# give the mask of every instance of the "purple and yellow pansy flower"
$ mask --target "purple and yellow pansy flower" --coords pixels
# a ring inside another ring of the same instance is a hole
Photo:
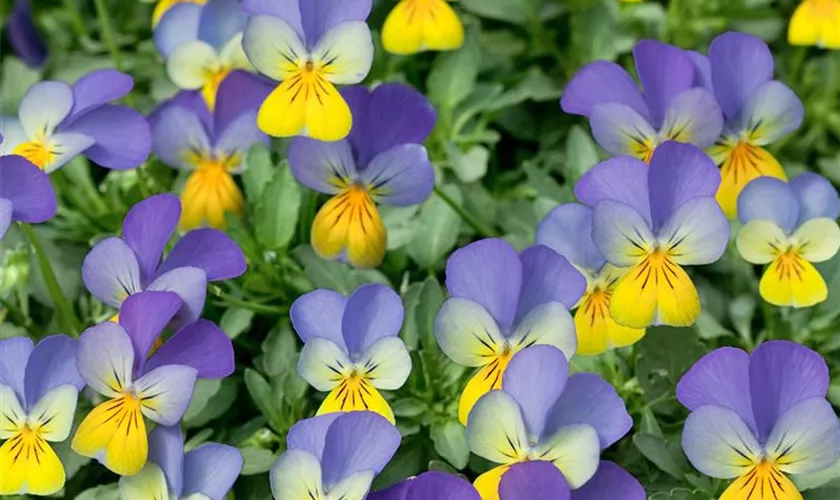
[[[503,377],[501,388],[489,392],[479,399],[469,416],[466,428],[467,443],[473,453],[499,465],[478,477],[474,483],[483,500],[499,500],[500,484],[512,466],[523,462],[538,461],[549,462],[560,471],[569,488],[578,489],[592,479],[599,467],[601,452],[624,436],[632,426],[632,420],[615,388],[596,375],[584,372],[570,375],[566,355],[552,345],[540,345],[527,348],[513,356]]]
[[[6,37],[18,57],[28,66],[32,68],[39,68],[45,63],[48,56],[48,49],[43,36],[35,24],[32,14],[30,0],[15,0],[14,6],[5,23]]]
[[[72,449],[80,455],[97,459],[110,470],[120,475],[133,476],[142,470],[148,458],[148,442],[145,418],[165,427],[177,425],[190,403],[196,378],[220,379],[230,375],[234,369],[234,355],[231,341],[223,331],[210,321],[200,320],[183,327],[157,349],[153,349],[154,344],[182,307],[182,301],[176,293],[151,291],[136,294],[126,299],[120,310],[119,323],[106,322],[88,329],[80,336],[76,367],[88,386],[107,400],[92,409],[79,426],[73,438]]]
[[[319,210],[312,224],[311,237],[313,249],[322,257],[332,259],[340,258],[359,268],[374,268],[383,261],[387,244],[387,232],[375,203],[402,206],[418,205],[432,193],[435,180],[434,171],[423,143],[434,128],[436,118],[434,110],[422,94],[402,83],[382,84],[371,91],[361,85],[344,89],[341,93],[353,112],[354,120],[352,130],[346,139],[334,142],[325,142],[303,137],[294,138],[288,154],[292,173],[299,182],[312,189],[333,196]]]
[[[816,46],[828,49],[840,49],[840,0],[803,0],[794,12],[790,22],[788,33],[788,40],[792,45],[811,46]]]
[[[0,240],[6,234],[12,222],[39,223],[44,222],[52,218],[57,210],[56,195],[47,175],[43,171],[23,157],[15,155],[0,156]],[[0,135],[0,144],[4,140]]]
[[[182,213],[179,228],[189,230],[206,225],[215,228],[223,229],[226,224],[225,217],[228,212],[240,216],[244,214],[245,200],[233,177],[245,169],[248,150],[255,144],[268,144],[269,138],[258,129],[256,119],[258,106],[270,91],[270,86],[259,78],[244,71],[236,71],[226,78],[219,88],[216,106],[210,111],[204,100],[194,93],[182,93],[159,109],[152,120],[153,150],[162,161],[171,167],[191,171],[181,193]]]
[[[250,61],[259,72],[281,83],[264,102],[258,114],[259,127],[270,136],[287,137],[301,135],[324,141],[337,141],[345,138],[350,132],[353,121],[350,107],[334,85],[359,84],[367,75],[372,65],[374,50],[371,33],[365,21],[371,11],[371,0],[324,1],[298,0],[275,2],[268,0],[244,0],[245,9],[251,16],[246,25],[243,46]]]
[[[710,46],[708,58],[697,53],[691,53],[702,85],[713,91],[725,117],[725,124],[722,135],[707,152],[721,168],[721,182],[717,198],[726,215],[733,220],[737,215],[737,199],[742,189],[752,180],[763,175],[787,180],[781,165],[765,147],[796,130],[803,120],[804,106],[795,93],[783,83],[773,79],[774,67],[773,55],[765,42],[754,36],[730,31],[715,38]]]
[[[448,0],[400,0],[387,17],[382,29],[382,41],[384,49],[392,54],[403,55],[414,54],[425,50],[440,51],[455,50],[462,46],[465,36],[463,24],[455,11],[450,5]]]
[[[240,0],[208,0],[205,5],[185,1],[168,10],[154,30],[154,39],[158,50],[166,61],[167,73],[175,85],[184,90],[199,90],[210,110],[215,108],[217,92],[222,81],[234,70],[251,68],[242,47],[242,32],[247,18]]]
[[[828,180],[808,171],[787,182],[769,177],[756,178],[744,188],[738,200],[739,218],[744,224],[738,235],[737,248],[744,259],[754,264],[769,264],[760,281],[759,291],[764,300],[778,306],[808,307],[824,301],[829,296],[826,282],[812,263],[823,262],[832,258],[840,249],[840,229],[836,221],[840,211],[840,199],[836,190]]]
[[[76,368],[77,341],[61,334],[43,338],[36,346],[29,338],[17,337],[0,341],[0,440],[6,441],[0,447],[0,495],[53,495],[65,486],[65,470],[59,458],[49,444],[66,441],[71,431],[79,392],[85,385]]]
[[[484,239],[457,250],[449,258],[446,268],[446,284],[450,297],[443,304],[435,319],[434,332],[442,351],[457,364],[479,368],[464,389],[459,402],[459,420],[465,424],[474,405],[485,394],[500,387],[508,364],[516,353],[532,345],[547,344],[556,347],[569,359],[575,354],[577,344],[573,319],[568,311],[578,303],[586,288],[586,279],[563,257],[547,247],[538,245],[528,248],[520,254],[507,242],[497,239]]]
[[[631,328],[644,328],[654,325],[691,326],[700,314],[701,307],[697,290],[683,266],[711,264],[723,255],[729,239],[729,223],[714,197],[720,183],[720,173],[709,157],[695,146],[669,141],[659,146],[654,154],[649,167],[641,161],[629,157],[614,158],[597,165],[584,175],[575,187],[575,195],[583,203],[593,208],[593,238],[595,246],[612,266],[629,269],[617,282],[610,298],[610,315],[618,324]]]
[[[298,364],[298,374],[319,391],[330,392],[318,410],[317,415],[338,412],[369,410],[378,413],[393,423],[394,415],[389,405],[377,390],[397,390],[406,382],[411,370],[411,358],[399,334],[404,318],[404,309],[400,297],[385,285],[369,284],[357,288],[348,298],[332,290],[320,289],[301,296],[292,305],[290,315],[293,326],[304,344]]]
[[[568,84],[561,101],[563,112],[588,117],[595,140],[609,153],[616,156],[632,156],[649,164],[656,147],[667,140],[693,144],[701,148],[710,147],[719,138],[723,125],[723,118],[713,93],[695,85],[697,75],[689,53],[676,47],[653,40],[643,40],[637,43],[633,51],[636,68],[642,88],[638,86],[626,70],[614,62],[600,61],[589,64],[580,70]]]
[[[275,500],[303,500],[322,499],[365,500],[373,480],[389,462],[399,447],[401,440],[400,432],[380,415],[367,411],[323,415],[301,421],[290,429],[286,439],[286,450],[279,458],[270,471],[271,489]]]
[[[21,101],[17,119],[4,116],[0,123],[0,131],[5,139],[0,148],[0,154],[16,154],[24,157],[49,174],[80,154],[102,167],[119,170],[136,168],[148,157],[151,147],[151,134],[146,118],[128,106],[108,104],[125,96],[133,87],[133,80],[129,75],[113,70],[104,69],[91,72],[72,85],[59,81],[42,81],[31,87]]]
[[[718,349],[701,358],[681,379],[677,388],[677,399],[692,412],[686,421],[682,437],[682,446],[691,463],[702,473],[715,478],[734,480],[721,496],[719,500],[763,500],[770,499],[801,500],[802,496],[788,476],[817,472],[835,463],[840,457],[840,423],[826,396],[829,384],[829,369],[819,354],[801,345],[788,341],[772,341],[760,345],[751,355],[739,349],[728,347]]]
[[[119,489],[121,500],[224,500],[241,472],[243,461],[242,455],[235,447],[213,443],[207,443],[185,453],[183,435],[179,426],[158,426],[149,434],[148,460],[141,472],[134,476],[125,476],[120,478]]]
[[[610,313],[610,304],[616,285],[627,269],[614,266],[608,263],[595,245],[592,234],[594,209],[574,202],[557,206],[540,222],[536,234],[536,244],[547,246],[568,259],[586,279],[587,285],[586,290],[577,305],[577,310],[574,316],[577,345],[576,353],[582,355],[598,355],[609,349],[632,345],[644,336],[646,329],[625,327],[614,321]]]
[[[237,244],[221,231],[208,228],[194,230],[186,233],[163,260],[163,253],[181,218],[181,204],[174,195],[160,194],[142,201],[133,206],[126,216],[121,237],[110,237],[98,243],[85,257],[82,267],[82,279],[89,292],[104,303],[119,309],[126,298],[145,290],[176,292],[183,301],[183,309],[178,315],[179,321],[189,323],[198,320],[205,303],[207,283],[237,277],[245,272],[247,265],[243,254]]]
[[[158,0],[153,11],[152,20],[152,24],[153,28],[157,26],[164,14],[176,5],[186,3],[191,3],[199,5],[205,5],[208,0]]]

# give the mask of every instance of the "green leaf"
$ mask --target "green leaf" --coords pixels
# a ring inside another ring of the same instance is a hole
[[[565,147],[566,159],[566,168],[565,172],[569,176],[571,181],[575,182],[593,166],[599,162],[598,152],[594,142],[589,134],[580,125],[574,125],[570,130],[567,138]]]
[[[408,254],[421,268],[433,269],[442,264],[443,257],[456,245],[460,228],[461,220],[459,216],[442,198],[434,194],[422,204],[419,219],[420,225],[415,238],[407,247]],[[457,203],[461,204],[463,200],[460,190],[455,185],[446,185],[441,188],[447,194]]]
[[[652,408],[655,412],[673,414],[677,408],[674,398],[676,385],[682,374],[707,351],[698,340],[694,328],[653,327],[648,329],[646,335],[637,345],[639,354],[636,360],[635,368],[640,387],[643,389],[645,398],[651,404],[658,401]]]
[[[264,145],[260,144],[252,147],[249,151],[246,160],[246,166],[242,176],[246,197],[252,203],[256,204],[262,197],[262,193],[266,186],[272,179],[275,173],[275,169],[271,159],[270,150]]]
[[[220,417],[231,408],[241,387],[237,378],[230,377],[221,381],[218,388],[211,393],[208,390],[203,397],[203,403],[196,403],[198,396],[198,388],[196,391],[188,409],[183,419],[184,425],[188,427],[200,427]],[[213,380],[199,380],[196,385],[197,389],[200,382],[220,382]],[[212,387],[213,384],[206,384]]]
[[[5,114],[17,117],[19,104],[21,100],[29,88],[42,79],[40,70],[31,69],[24,64],[21,60],[14,57],[5,57],[3,60],[0,82],[0,94],[3,98],[0,101],[0,114]]]
[[[482,146],[474,146],[466,152],[462,152],[459,147],[451,143],[446,143],[445,147],[450,164],[456,175],[463,183],[470,183],[481,179],[486,175],[490,156],[489,150]]]
[[[470,451],[467,445],[465,431],[464,427],[457,420],[450,420],[443,423],[432,426],[431,433],[431,437],[438,454],[449,462],[454,467],[459,470],[463,469],[469,461]]]
[[[295,234],[301,201],[301,191],[289,168],[285,162],[274,175],[270,183],[265,187],[254,215],[254,224],[258,240],[269,250],[276,250],[287,246]]]
[[[270,450],[253,447],[239,448],[243,458],[243,463],[241,475],[245,476],[263,473],[269,471],[278,457]]]
[[[679,442],[669,443],[660,437],[644,433],[639,433],[633,436],[633,442],[637,449],[649,460],[662,470],[677,479],[682,479],[685,474],[692,470],[682,452]]]
[[[466,10],[485,18],[521,25],[526,24],[529,20],[536,17],[536,2],[533,0],[461,0],[460,5]]]
[[[307,244],[294,249],[293,254],[296,259],[303,267],[306,275],[316,288],[328,288],[348,296],[359,286],[366,283],[379,283],[391,286],[387,277],[377,270],[357,270],[342,262],[326,260],[320,257]]]
[[[250,368],[246,368],[244,374],[245,384],[252,399],[274,430],[280,432],[284,430],[283,420],[283,416],[276,402],[274,393],[270,385],[263,376],[256,371]]]
[[[466,30],[465,44],[458,50],[440,53],[436,58],[428,77],[427,85],[429,99],[443,109],[453,110],[457,105],[471,94],[475,88],[481,61],[481,51],[478,39],[479,27],[475,25],[467,25]]]
[[[416,324],[417,331],[422,342],[424,350],[438,349],[438,345],[434,333],[434,321],[444,301],[444,293],[438,281],[433,277],[428,277],[423,283],[415,313],[414,320]]]
[[[296,336],[292,331],[290,324],[286,321],[282,321],[272,330],[262,345],[264,356],[262,366],[264,371],[269,377],[273,377],[294,371],[297,361],[298,356]]]
[[[236,307],[232,307],[225,311],[219,323],[220,328],[227,334],[229,338],[234,339],[247,330],[251,325],[255,313],[250,310]]]

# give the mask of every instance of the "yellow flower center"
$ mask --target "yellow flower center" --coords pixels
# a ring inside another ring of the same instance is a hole
[[[47,141],[45,138],[37,138],[31,141],[23,143],[17,146],[13,149],[12,154],[22,156],[40,168],[43,169],[56,158],[57,153]]]
[[[220,66],[222,67],[208,68],[205,72],[205,82],[202,91],[202,95],[210,111],[214,111],[215,107],[218,90],[222,82],[231,72],[231,68]]]
[[[581,307],[587,318],[590,318],[590,326],[594,326],[596,321],[607,321],[610,317],[609,308],[611,292],[596,286],[591,292],[587,292],[581,300]]]

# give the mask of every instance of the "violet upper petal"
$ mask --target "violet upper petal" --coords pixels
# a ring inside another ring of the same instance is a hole
[[[372,6],[372,0],[343,0],[339,2],[314,2],[307,0],[298,0],[300,19],[307,47],[311,50],[327,31],[343,23],[354,21],[366,21]]]
[[[148,460],[158,466],[164,473],[169,489],[180,499],[183,487],[184,449],[184,441],[180,426],[157,426],[149,435],[148,442]]]
[[[119,320],[120,325],[128,332],[135,352],[135,373],[140,374],[144,373],[144,366],[154,343],[161,335],[166,327],[181,307],[182,301],[178,295],[172,292],[144,291],[128,297],[120,307]]]
[[[537,460],[514,464],[502,477],[499,487],[499,494],[500,500],[569,500],[571,491],[567,481],[560,470],[551,462]],[[599,500],[608,497],[598,497]]]
[[[596,61],[585,66],[575,74],[565,90],[561,102],[561,108],[567,113],[589,116],[594,106],[601,103],[611,102],[628,106],[646,119],[650,119],[650,113],[642,95],[637,85],[626,71],[616,63],[605,61]]]
[[[63,335],[52,335],[41,340],[32,351],[27,362],[24,381],[24,386],[26,406],[29,411],[46,394],[53,389],[63,385],[73,385],[77,391],[86,386],[76,367],[77,340]]]
[[[224,500],[242,470],[243,458],[241,454],[235,447],[213,443],[207,443],[187,453],[184,458],[184,481],[183,496],[201,494],[212,500]]]
[[[188,232],[175,246],[158,271],[158,275],[179,267],[189,266],[201,268],[207,273],[207,278],[210,282],[238,277],[245,272],[247,265],[244,255],[238,245],[223,232],[216,229],[204,228]]]
[[[44,64],[48,55],[48,48],[42,34],[34,23],[29,0],[16,0],[12,11],[5,24],[6,36],[15,52],[28,67],[37,68]]]
[[[103,302],[117,308],[129,296],[142,290],[141,276],[140,269],[135,253],[122,239],[112,237],[99,242],[86,256],[82,265],[82,280],[90,293]]]
[[[806,172],[799,175],[790,181],[790,187],[796,196],[800,208],[798,224],[819,217],[835,219],[840,215],[840,198],[836,189],[826,178],[812,172]]]
[[[96,143],[83,153],[92,161],[106,168],[120,170],[137,168],[148,158],[152,145],[151,130],[145,117],[130,107],[119,105],[105,105],[81,115],[66,128],[67,132],[77,133],[91,137]]]
[[[565,306],[568,311],[574,308],[586,290],[586,280],[582,274],[570,264],[568,260],[547,246],[535,245],[527,249],[520,254],[520,259],[522,267],[522,285],[517,310],[517,323],[535,307],[548,302],[557,302]]]
[[[568,363],[563,353],[553,346],[539,345],[524,349],[513,357],[504,373],[502,385],[502,389],[515,399],[521,411],[529,436],[538,437],[542,435],[549,414],[554,404],[563,392],[568,376]],[[539,385],[534,383],[540,381]]]
[[[122,98],[130,92],[134,84],[132,77],[125,73],[111,69],[101,69],[92,71],[81,78],[72,85],[74,104],[70,116],[71,120],[94,108]]]
[[[709,50],[709,58],[711,70],[711,76],[716,96],[727,120],[738,120],[748,98],[762,85],[772,79],[774,68],[773,56],[765,42],[755,36],[734,32],[729,32],[714,38]]]
[[[399,446],[401,439],[400,432],[382,416],[368,411],[357,411],[343,414],[332,423],[327,432],[322,460],[324,486],[330,488],[342,480],[354,474],[370,470],[379,473],[391,459]]]
[[[594,208],[600,201],[607,200],[619,201],[632,207],[644,218],[646,222],[650,223],[650,201],[648,181],[649,168],[645,163],[634,158],[619,157],[607,160],[594,166],[579,180],[574,189],[575,195],[582,203]]]
[[[34,348],[33,341],[27,337],[14,337],[0,341],[0,384],[5,385],[12,388],[21,403],[25,405],[25,375],[27,363]]]
[[[238,33],[242,32],[246,19],[241,0],[208,0],[204,5],[199,18],[198,31],[198,38],[214,47],[217,52],[221,52],[222,48]]]
[[[575,203],[567,203],[554,208],[538,225],[535,241],[537,245],[545,245],[566,258],[571,264],[579,266],[591,271],[599,271],[606,261],[595,245],[592,236],[593,208]]]
[[[177,48],[198,39],[199,23],[203,6],[189,2],[184,2],[170,8],[163,16],[153,31],[153,39],[158,50],[164,58],[168,59]]]
[[[645,490],[636,478],[613,462],[602,460],[596,473],[586,484],[571,493],[571,500],[602,500],[606,499],[617,500],[645,500],[647,496]]]
[[[148,361],[147,366],[149,370],[161,366],[177,364],[193,367],[197,370],[199,378],[221,379],[233,373],[235,367],[234,362],[234,352],[231,340],[216,324],[206,320],[199,320],[180,329],[154,353]]]
[[[181,204],[177,197],[170,194],[159,194],[146,199],[134,205],[126,215],[123,225],[123,238],[126,243],[134,252],[137,257],[143,282],[147,283],[153,279],[167,242],[174,232],[181,217]]]
[[[342,332],[342,320],[347,302],[347,298],[335,291],[324,289],[318,289],[303,295],[294,301],[290,309],[290,317],[293,327],[302,341],[306,343],[315,338],[324,338],[330,340],[343,349],[347,349]]]
[[[371,346],[382,338],[398,335],[402,326],[404,317],[404,309],[400,297],[389,287],[378,284],[368,284],[361,286],[354,291],[347,300],[342,319],[341,326],[345,344],[350,355],[362,355]]]
[[[650,117],[654,127],[659,128],[672,101],[680,94],[692,87],[694,79],[694,68],[690,57],[680,48],[654,40],[641,40],[636,45],[633,50],[637,73],[644,89],[644,96],[650,112]]]

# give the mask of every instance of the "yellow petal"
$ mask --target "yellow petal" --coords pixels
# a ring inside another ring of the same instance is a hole
[[[788,33],[789,42],[794,45],[816,45],[831,49],[840,49],[840,4],[835,0],[806,0],[799,5],[792,16]]]
[[[783,180],[787,180],[785,173],[778,161],[768,152],[763,148],[743,142],[739,142],[732,147],[724,158],[721,168],[722,180],[716,198],[727,217],[733,219],[737,217],[737,199],[744,187],[751,181],[760,176],[769,176]]]
[[[480,495],[482,500],[499,500],[499,486],[503,475],[512,465],[503,465],[494,468],[481,475],[475,480],[474,485]]]
[[[43,496],[55,494],[65,485],[65,472],[61,462],[47,442],[35,431],[26,429],[7,441],[0,448],[0,495],[20,495],[26,493]]]
[[[25,142],[20,144],[13,149],[12,154],[22,156],[38,167],[43,169],[54,160],[56,155],[48,143],[44,141],[34,140],[36,141]]]
[[[336,259],[346,251],[347,261],[355,267],[364,268],[374,268],[382,262],[386,250],[387,238],[385,226],[371,197],[363,187],[353,186],[332,198],[321,207],[314,220],[311,233],[313,249],[321,256],[328,259]]]
[[[384,23],[382,35],[384,49],[395,54],[411,54],[426,50],[453,50],[459,48],[464,42],[464,30],[463,25],[452,7],[445,0],[403,0],[391,12]]]
[[[220,163],[203,163],[187,178],[181,197],[183,209],[180,226],[183,230],[189,230],[206,225],[215,228],[222,229],[226,226],[225,215],[228,211],[240,217],[244,212],[245,201],[240,190],[230,173]]]
[[[507,354],[495,357],[492,361],[477,371],[467,384],[461,396],[459,403],[459,419],[462,424],[466,425],[470,412],[478,400],[484,395],[492,390],[501,388],[504,372],[512,357],[512,353]]]
[[[620,325],[613,320],[609,311],[610,307],[611,293],[604,290],[597,290],[585,294],[575,315],[575,324],[578,341],[577,354],[588,356],[598,355],[613,347],[622,347],[634,344],[644,336],[646,329],[630,328]]]
[[[799,254],[791,251],[778,256],[765,271],[760,282],[760,291],[762,298],[773,305],[798,307],[809,307],[826,300],[828,293],[826,283],[814,266]]]
[[[725,491],[719,500],[802,500],[802,497],[793,483],[770,463],[765,462],[756,466],[732,483]]]
[[[387,402],[367,379],[357,376],[352,376],[346,378],[330,392],[318,410],[317,415],[337,412],[358,411],[371,411],[379,414],[395,424],[394,414]]]
[[[345,138],[349,133],[352,126],[352,117],[349,107],[337,90],[318,70],[306,68],[285,81],[271,93],[261,106],[258,117],[258,126],[267,134],[278,137],[287,137],[302,135],[323,141],[337,141]]]
[[[110,470],[121,475],[135,475],[144,467],[148,453],[148,445],[145,424],[141,411],[140,400],[132,396],[127,395],[107,401],[95,407],[81,423],[72,441],[72,449],[80,455],[98,459]]]

